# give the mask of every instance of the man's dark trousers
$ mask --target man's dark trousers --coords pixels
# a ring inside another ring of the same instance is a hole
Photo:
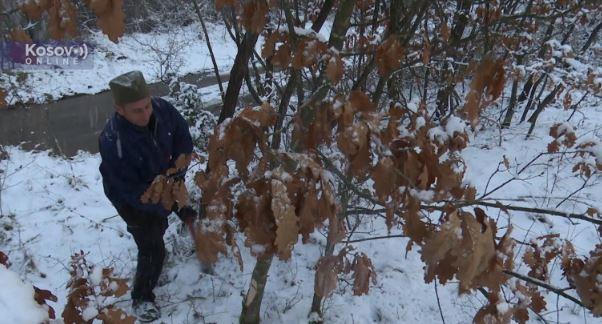
[[[156,285],[162,269],[166,253],[163,237],[168,225],[167,216],[163,216],[156,214],[151,214],[136,210],[128,206],[118,209],[119,214],[126,222],[128,232],[132,234],[138,248],[137,267],[131,297],[134,302],[145,301],[154,301],[155,297],[153,290]]]

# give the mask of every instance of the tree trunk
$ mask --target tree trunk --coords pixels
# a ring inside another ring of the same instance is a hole
[[[224,120],[233,116],[235,111],[239,96],[241,87],[246,75],[248,72],[248,61],[253,53],[253,49],[258,39],[258,34],[252,33],[247,31],[239,48],[232,68],[230,73],[230,77],[222,109],[218,120],[218,124],[224,121]]]
[[[242,303],[242,309],[239,321],[242,324],[253,324],[260,323],[260,312],[261,304],[266,283],[273,256],[273,254],[262,258],[258,258],[254,269],[248,291]]]
[[[519,79],[515,79],[512,86],[510,101],[504,120],[502,124],[502,128],[508,128],[511,124],[512,119],[515,112],[516,104],[517,100],[518,80]]]

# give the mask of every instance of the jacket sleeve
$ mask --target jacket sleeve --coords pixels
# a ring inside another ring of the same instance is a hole
[[[188,154],[192,153],[193,149],[192,137],[190,133],[188,124],[181,114],[177,111],[175,107],[165,100],[161,99],[162,104],[166,106],[166,110],[169,112],[172,122],[174,134],[173,139],[173,151],[171,164],[173,164],[178,157],[182,154]]]
[[[129,161],[120,156],[119,152],[120,146],[117,139],[111,140],[102,137],[99,141],[99,147],[102,160],[100,167],[106,194],[111,201],[118,209],[125,205],[128,205],[135,209],[148,213],[163,215],[167,215],[171,212],[165,209],[160,203],[155,204],[151,203],[145,204],[140,201],[141,197],[150,184],[140,178],[134,165]]]

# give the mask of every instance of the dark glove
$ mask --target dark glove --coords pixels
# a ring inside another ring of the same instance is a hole
[[[174,180],[175,181],[185,181],[185,177],[186,173],[187,170],[181,170],[179,171],[174,173],[168,176],[168,178],[170,178]]]
[[[191,207],[189,206],[185,206],[175,211],[177,215],[183,223],[187,223],[192,222],[198,217],[198,213]]]

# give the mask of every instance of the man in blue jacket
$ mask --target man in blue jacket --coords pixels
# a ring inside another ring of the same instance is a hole
[[[116,77],[109,83],[115,104],[115,113],[108,121],[99,138],[99,148],[102,160],[100,167],[105,194],[126,222],[128,232],[132,234],[138,248],[138,255],[136,273],[131,294],[133,310],[140,321],[151,321],[161,316],[155,301],[153,291],[161,272],[166,252],[163,237],[168,224],[167,216],[173,211],[184,221],[197,215],[190,207],[176,206],[171,210],[165,209],[161,203],[142,203],[140,198],[158,174],[164,174],[167,169],[174,166],[175,160],[182,154],[191,154],[193,146],[187,123],[175,108],[165,100],[157,97],[151,97],[142,73],[138,71],[132,71]],[[177,176],[183,179],[185,170]]]

